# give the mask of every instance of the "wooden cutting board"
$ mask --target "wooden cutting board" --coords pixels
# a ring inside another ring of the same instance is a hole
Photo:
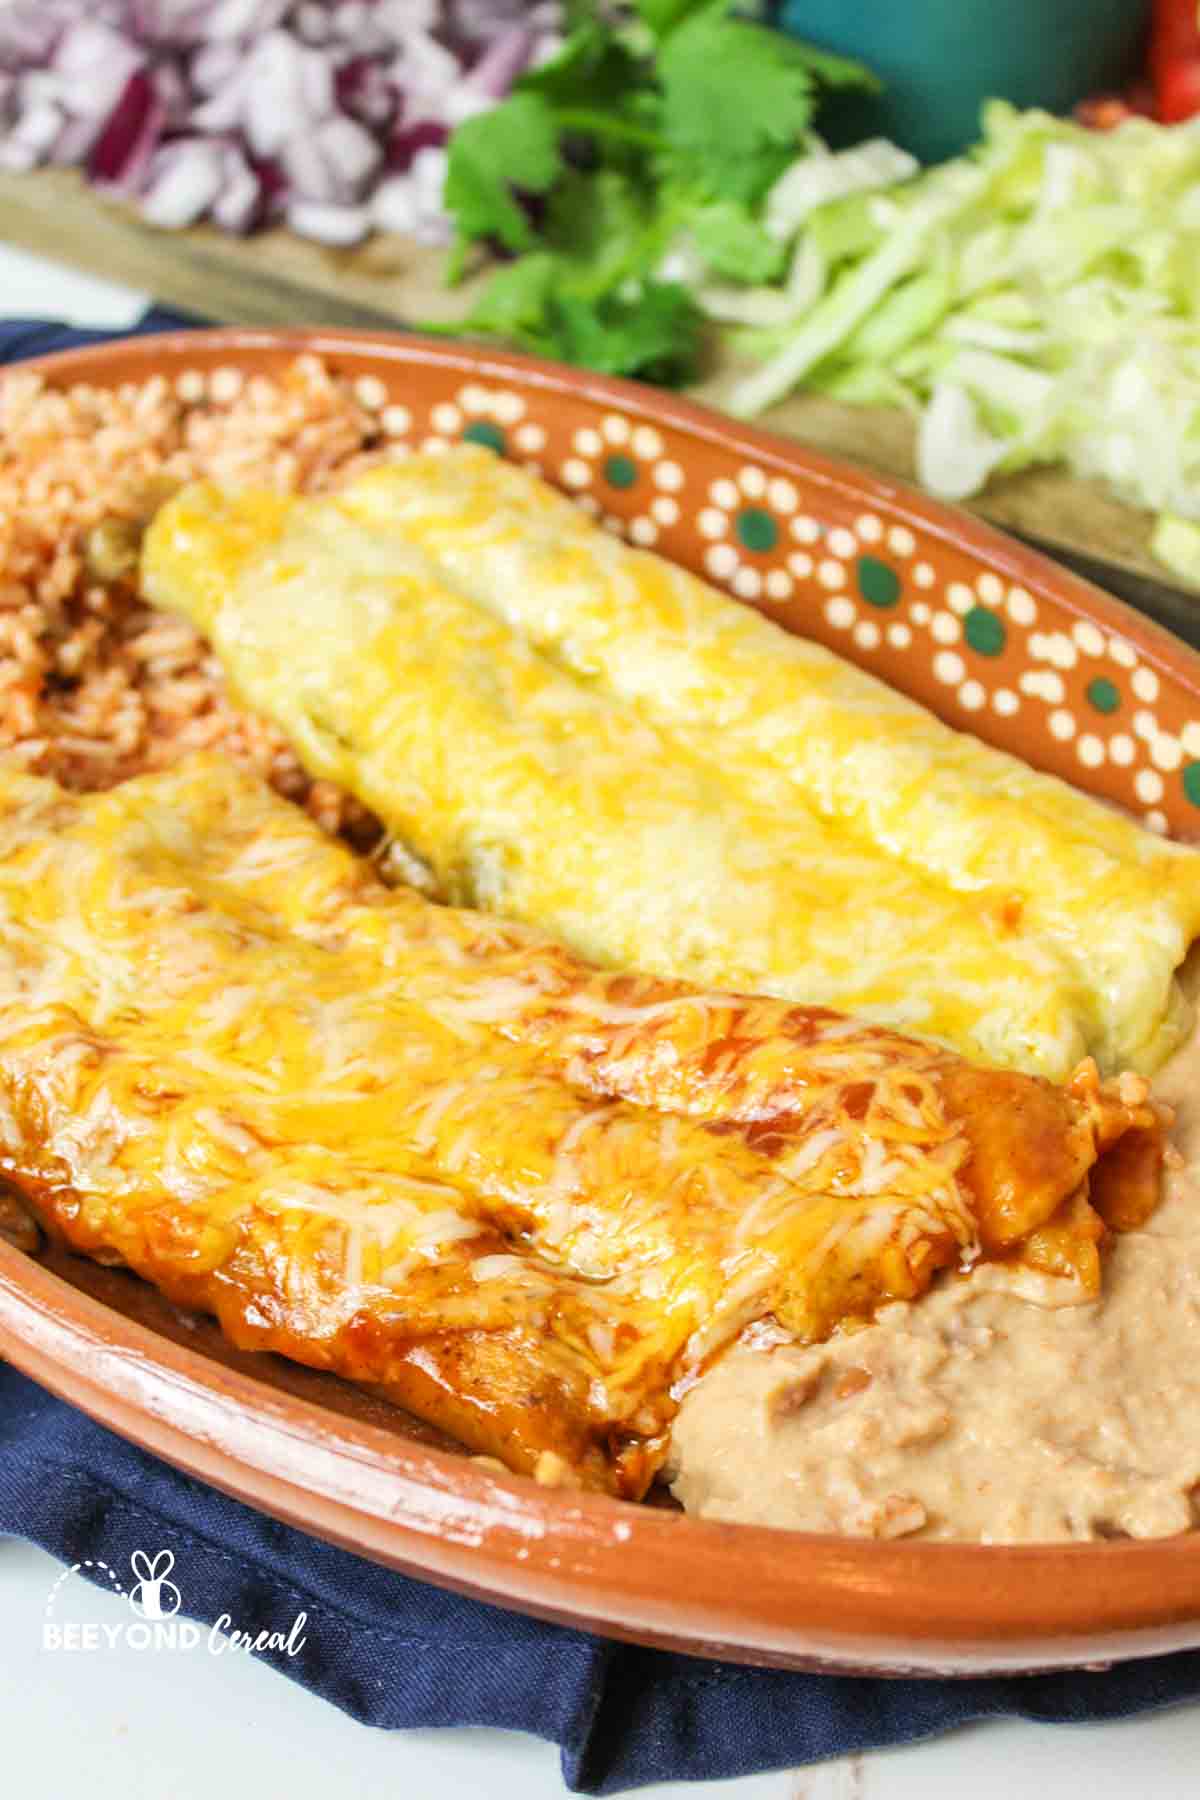
[[[19,175],[0,173],[0,239],[151,293],[156,299],[217,323],[418,327],[425,321],[452,322],[471,304],[470,283],[450,293],[441,286],[442,253],[384,233],[351,250],[328,250],[277,228],[242,240],[203,226],[172,234],[146,226],[131,209],[98,199],[76,172],[54,169]],[[1166,571],[1148,555],[1151,515],[1123,504],[1099,487],[1050,468],[997,479],[972,507],[1003,527],[1042,545],[1192,638],[1200,640],[1200,591]],[[761,421],[818,448],[904,479],[913,479],[913,421],[900,411],[847,406],[820,395],[798,394]],[[719,406],[734,371],[717,365],[696,396]]]

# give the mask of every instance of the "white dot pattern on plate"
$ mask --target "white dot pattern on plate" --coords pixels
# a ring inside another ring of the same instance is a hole
[[[649,549],[667,532],[696,534],[704,573],[743,600],[777,603],[802,626],[806,611],[867,659],[884,647],[924,664],[959,712],[1012,720],[1028,708],[1024,740],[1046,733],[1068,753],[1080,776],[1106,768],[1151,825],[1187,803],[1200,826],[1200,716],[1179,718],[1178,689],[1124,636],[1067,610],[921,525],[889,515],[885,505],[853,511],[798,469],[699,452],[686,432],[578,401],[565,422],[563,401],[510,382],[450,384],[419,403],[408,388],[366,373],[352,382],[356,401],[374,420],[385,455],[399,459],[417,445],[438,452],[467,435],[526,461],[548,456],[551,475],[609,529]],[[175,391],[190,403],[231,389],[240,372],[184,370],[175,380]]]
[[[1018,678],[1019,689],[1028,696],[1042,699],[1053,704],[1061,703],[1065,696],[1065,686],[1060,676],[1054,670],[1024,670]]]
[[[1157,769],[1171,774],[1179,768],[1183,760],[1183,752],[1180,740],[1170,734],[1159,732],[1149,742],[1151,760]]]

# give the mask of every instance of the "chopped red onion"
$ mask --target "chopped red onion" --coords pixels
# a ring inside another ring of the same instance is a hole
[[[6,172],[25,173],[36,167],[41,158],[32,148],[19,142],[11,136],[0,142],[0,169]]]
[[[183,229],[201,219],[221,194],[223,173],[222,146],[203,139],[190,138],[178,140],[159,149],[151,160],[140,210],[147,222],[165,229]]]
[[[100,118],[75,117],[67,119],[48,153],[48,160],[52,163],[63,166],[78,166],[86,162],[97,138],[104,128],[104,120]]]
[[[307,49],[287,33],[277,29],[259,40],[244,66],[239,82],[241,125],[251,151],[260,156],[274,156],[294,132],[332,114],[335,103],[332,74],[328,59],[318,51]]]
[[[72,115],[104,118],[117,104],[131,74],[144,63],[144,54],[132,41],[102,22],[83,21],[65,31],[60,39],[50,66],[60,82],[60,102]]]
[[[330,204],[312,201],[294,200],[288,204],[285,217],[288,226],[299,235],[332,247],[350,247],[369,235],[371,220],[367,207]]]
[[[372,20],[381,31],[385,32],[394,47],[402,47],[416,35],[428,35],[442,25],[445,8],[436,0],[377,0],[372,12]]]
[[[496,39],[481,59],[471,68],[465,85],[494,102],[508,93],[513,84],[529,64],[536,45],[536,34],[525,25],[517,25]]]
[[[0,7],[0,61],[6,69],[16,70],[29,65],[44,66],[52,56],[64,26],[64,19],[59,8],[32,0],[10,0],[9,4]]]
[[[389,168],[402,172],[409,170],[417,154],[426,147],[441,148],[448,142],[449,132],[445,124],[432,120],[421,120],[394,133],[388,145],[387,160]]]
[[[137,42],[166,49],[185,49],[204,40],[211,12],[211,0],[131,0],[125,9],[129,31]]]
[[[202,45],[191,58],[188,68],[188,75],[192,88],[205,95],[213,94],[237,76],[246,58],[245,48],[234,41],[218,41]]]
[[[322,152],[336,168],[339,180],[348,197],[357,197],[376,172],[382,160],[382,151],[377,143],[360,123],[344,115],[329,118],[316,130],[315,139]]]
[[[544,57],[563,23],[560,0],[555,0],[303,0],[0,0],[0,168],[29,169],[48,160],[83,166],[94,182],[122,195],[141,196],[150,221],[179,229],[206,216],[226,231],[245,232],[284,215],[295,230],[331,245],[351,245],[373,228],[407,231],[424,242],[447,242],[450,227],[442,209],[446,139],[456,123],[502,98],[522,71]]]
[[[330,9],[319,0],[306,0],[296,8],[291,22],[292,28],[304,42],[315,45],[325,44],[334,34],[334,23]]]
[[[395,116],[399,106],[398,91],[380,63],[367,56],[355,56],[336,69],[334,78],[336,103],[342,110],[365,124],[378,128],[387,126]]]
[[[193,96],[179,64],[164,60],[155,63],[151,71],[153,82],[164,111],[164,132],[182,132],[190,128]]]
[[[102,184],[118,184],[129,191],[134,191],[158,143],[167,111],[156,82],[145,69],[137,69],[130,75],[124,91],[90,150],[87,166],[90,179]]]
[[[209,8],[209,16],[204,35],[210,40],[247,38],[271,31],[282,22],[291,5],[291,0],[216,0]]]
[[[385,178],[376,189],[370,203],[372,221],[376,229],[410,236],[421,221],[421,206],[415,183],[409,175],[395,174]]]
[[[211,209],[212,221],[225,231],[239,235],[249,232],[260,222],[264,211],[265,197],[262,183],[240,150],[234,145],[227,145],[222,152],[222,188]]]
[[[56,142],[67,121],[63,110],[50,101],[42,101],[23,112],[10,135],[9,144],[30,150],[37,159],[45,157]]]

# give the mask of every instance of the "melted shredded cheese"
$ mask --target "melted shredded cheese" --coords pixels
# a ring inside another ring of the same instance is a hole
[[[0,1129],[4,1171],[78,1247],[120,1258],[182,1295],[235,1313],[244,1334],[364,1377],[387,1379],[431,1341],[478,1347],[479,1334],[516,1334],[514,1387],[534,1419],[550,1407],[537,1386],[551,1372],[589,1433],[605,1444],[660,1436],[679,1382],[751,1322],[768,1318],[806,1340],[923,1290],[937,1269],[974,1257],[994,1198],[1010,1196],[1009,1144],[985,1156],[976,1135],[996,1079],[1016,1084],[1060,1171],[1009,1230],[1009,1245],[1080,1197],[1097,1150],[1088,1107],[1110,1106],[1129,1125],[1154,1114],[1105,1096],[1093,1079],[1086,1102],[1024,1077],[972,1072],[945,1051],[825,1012],[590,970],[548,939],[377,886],[370,869],[260,783],[206,757],[86,798],[0,769]],[[497,1379],[464,1372],[456,1349],[444,1385]]]

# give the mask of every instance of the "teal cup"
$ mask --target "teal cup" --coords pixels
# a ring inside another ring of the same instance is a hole
[[[1039,106],[1062,114],[1091,93],[1121,88],[1139,69],[1146,30],[1146,5],[1138,0],[974,0],[779,0],[775,22],[793,35],[866,62],[884,82],[884,93],[870,99],[836,100],[822,117],[828,137],[841,145],[864,135],[886,135],[927,162],[955,155],[977,138],[980,106],[986,98],[1001,97],[1021,107]]]

